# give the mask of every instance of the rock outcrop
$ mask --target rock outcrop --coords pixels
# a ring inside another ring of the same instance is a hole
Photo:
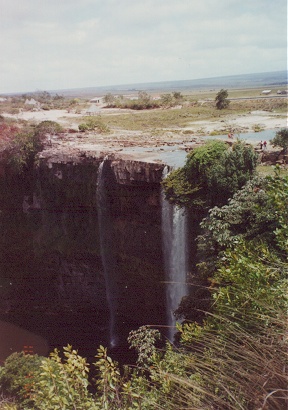
[[[29,315],[40,312],[44,315],[82,314],[86,316],[93,313],[103,318],[102,326],[107,326],[108,316],[107,289],[101,251],[97,197],[98,169],[106,154],[96,155],[74,150],[65,151],[53,154],[45,150],[40,154],[33,171],[26,175],[30,182],[24,184],[16,178],[10,180],[10,194],[1,200],[2,222],[7,232],[13,230],[13,234],[6,238],[2,237],[0,268],[11,285],[0,288],[3,296],[0,303],[1,314],[23,312]],[[161,324],[165,318],[164,281],[161,234],[161,212],[160,195],[163,163],[131,160],[108,156],[107,162],[109,166],[108,197],[114,231],[114,241],[116,260],[118,294],[117,327],[144,324]],[[11,218],[15,217],[15,209],[17,209],[17,226],[11,227]]]

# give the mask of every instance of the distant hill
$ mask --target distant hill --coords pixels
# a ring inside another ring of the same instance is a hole
[[[65,96],[91,96],[104,95],[109,92],[114,93],[135,93],[141,90],[149,92],[164,92],[197,90],[216,89],[225,88],[229,89],[234,88],[251,88],[275,86],[287,86],[287,71],[277,71],[275,72],[255,73],[251,74],[237,75],[218,77],[189,80],[168,81],[145,83],[124,84],[120,85],[106,86],[91,87],[60,90],[54,90],[50,91],[60,93]]]

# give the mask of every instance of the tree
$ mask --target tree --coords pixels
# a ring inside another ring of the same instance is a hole
[[[181,100],[183,97],[181,93],[182,92],[174,92],[172,93],[175,100]]]
[[[173,98],[171,94],[167,93],[166,94],[162,94],[161,97],[161,102],[163,106],[169,107],[173,105]]]
[[[276,132],[276,136],[271,140],[271,144],[274,146],[278,146],[283,148],[285,154],[287,152],[288,146],[288,128],[284,128]]]
[[[226,108],[229,106],[230,102],[227,98],[228,96],[228,91],[223,89],[221,89],[217,94],[215,98],[216,105],[217,109],[221,110]]]
[[[193,150],[187,157],[184,167],[171,172],[163,182],[166,199],[175,204],[182,206],[192,207],[196,210],[206,211],[210,208],[216,205],[224,205],[230,197],[250,179],[254,172],[256,165],[257,157],[252,147],[246,145],[238,141],[230,148],[222,141],[208,141],[206,144]]]
[[[139,91],[138,94],[138,99],[144,102],[145,103],[147,103],[151,100],[151,96],[145,91]]]
[[[103,99],[106,104],[113,104],[115,101],[115,97],[110,93],[109,93],[105,95]]]
[[[202,261],[198,266],[202,278],[212,277],[215,273],[217,259],[224,250],[229,248],[233,249],[243,240],[255,241],[259,243],[264,241],[269,243],[270,250],[280,251],[275,240],[275,229],[279,229],[281,224],[285,227],[285,222],[279,216],[279,212],[275,213],[275,206],[271,201],[269,195],[272,186],[277,187],[279,200],[281,191],[284,195],[285,180],[277,176],[269,179],[257,176],[249,181],[241,190],[237,191],[231,200],[225,206],[212,208],[209,212],[208,216],[202,220],[201,224],[202,232],[198,239],[198,258]],[[288,193],[282,202],[288,208]]]
[[[51,94],[49,92],[45,91],[40,91],[36,93],[35,92],[35,97],[42,103],[46,103],[46,104],[50,102],[52,98]]]
[[[48,120],[46,120],[41,122],[35,127],[35,135],[39,137],[40,139],[44,138],[46,134],[55,135],[64,131],[61,125],[54,121]]]
[[[288,178],[280,176],[277,170],[275,177],[267,177],[262,181],[256,180],[234,196],[227,206],[213,209],[204,223],[209,235],[213,236],[214,243],[209,241],[204,244],[208,248],[216,242],[220,247],[213,272],[210,272],[210,291],[213,303],[202,325],[191,321],[180,328],[182,343],[188,347],[182,362],[190,356],[190,368],[186,377],[181,380],[174,378],[179,383],[178,392],[181,388],[185,403],[196,402],[198,408],[209,408],[212,402],[217,404],[216,408],[227,409],[270,408],[281,410],[287,403],[287,373],[285,366],[287,344],[284,340],[287,329],[287,281],[288,265],[287,260],[288,238]],[[199,395],[199,391],[204,385],[205,389]],[[265,230],[265,214],[268,219]]]
[[[11,164],[16,171],[22,173],[25,169],[27,170],[33,163],[35,159],[36,154],[40,151],[42,147],[42,143],[40,139],[33,129],[29,126],[25,126],[20,129],[6,147],[6,151],[7,163]]]
[[[53,100],[64,100],[64,96],[63,95],[59,95],[57,92],[56,94],[53,98]]]

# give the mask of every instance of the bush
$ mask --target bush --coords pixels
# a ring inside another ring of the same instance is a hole
[[[90,116],[82,123],[78,126],[80,132],[92,131],[96,131],[100,133],[109,133],[109,127],[103,122],[101,118],[95,117]]]
[[[119,368],[107,354],[107,349],[102,346],[100,346],[97,352],[95,365],[98,375],[96,382],[97,391],[95,395],[90,392],[88,379],[89,367],[85,359],[78,355],[77,351],[68,345],[64,350],[64,360],[62,360],[57,349],[47,358],[43,359],[40,367],[41,371],[37,380],[34,384],[33,391],[33,399],[36,410],[68,410],[72,409],[83,410],[129,410],[137,409],[150,410],[151,400],[146,407],[149,391],[145,389],[146,397],[142,397],[141,394],[148,382],[141,377],[132,376],[129,380],[127,368],[125,376],[121,376]]]
[[[209,217],[205,221],[205,227],[217,243],[211,246],[222,250],[217,255],[215,269],[210,272],[210,291],[213,303],[211,309],[206,313],[204,322],[200,325],[195,322],[188,322],[179,327],[181,335],[181,344],[176,352],[167,351],[160,364],[154,364],[161,386],[169,384],[169,388],[161,403],[172,409],[185,407],[207,410],[213,408],[221,410],[266,409],[281,410],[287,407],[287,337],[287,309],[288,305],[287,290],[288,265],[287,260],[288,238],[288,177],[281,178],[278,173],[273,177],[267,177],[264,183],[249,184],[249,189],[245,188],[232,199],[230,205],[212,210]],[[178,357],[180,364],[173,368]],[[266,228],[264,222],[268,216]],[[207,247],[212,245],[208,240]]]
[[[35,135],[41,139],[43,139],[44,138],[46,134],[55,135],[60,133],[63,132],[63,129],[61,125],[54,121],[48,120],[47,120],[40,122],[35,128]]]
[[[13,399],[2,396],[1,398],[0,396],[0,406],[1,410],[18,410],[19,407],[17,405]]]
[[[282,148],[283,148],[284,152],[286,152],[288,147],[288,128],[284,128],[276,132],[276,136],[270,141],[273,146],[278,146]]]
[[[41,359],[38,355],[26,355],[22,352],[20,353],[14,353],[5,360],[4,365],[1,369],[0,374],[0,391],[5,396],[14,398],[17,402],[29,407],[31,407],[33,403],[32,396],[32,391],[35,380],[37,380],[39,376]]]
[[[248,146],[238,141],[229,149],[227,144],[221,141],[210,141],[202,146],[192,151],[187,157],[184,167],[171,172],[163,182],[166,198],[171,202],[181,206],[186,206],[203,211],[216,205],[222,205],[226,203],[228,199],[250,179],[255,170],[257,157],[252,147]]]
[[[220,256],[222,251],[235,247],[243,240],[255,241],[257,248],[257,243],[264,242],[269,243],[270,251],[279,251],[278,241],[276,241],[275,230],[280,228],[286,225],[285,220],[288,219],[288,215],[281,215],[279,211],[275,212],[275,205],[272,201],[271,196],[271,189],[277,190],[277,196],[288,209],[288,199],[285,195],[286,187],[288,192],[288,184],[287,177],[282,178],[277,174],[276,176],[263,178],[257,176],[252,179],[240,190],[235,194],[228,204],[222,207],[215,207],[210,210],[208,216],[201,221],[202,234],[198,238],[198,249],[202,262],[200,266],[202,272],[206,271],[206,276],[211,276],[215,269],[215,260]]]
[[[66,410],[70,409],[87,410],[98,409],[93,402],[92,396],[87,389],[88,385],[88,365],[85,359],[79,356],[75,350],[73,350],[71,346],[67,346],[64,350],[65,361],[62,361],[57,350],[50,354],[50,358],[44,358],[40,366],[41,371],[33,387],[33,399],[37,409],[42,410],[53,410],[57,409]]]
[[[161,404],[168,409],[191,408],[199,410],[228,410],[265,409],[282,410],[287,407],[287,370],[285,364],[287,360],[287,343],[283,342],[286,327],[284,315],[276,310],[271,310],[269,317],[271,326],[265,326],[266,317],[254,316],[258,324],[251,333],[241,328],[241,323],[230,316],[230,320],[226,317],[214,316],[215,320],[222,324],[222,331],[216,330],[211,326],[204,329],[190,325],[182,328],[182,335],[185,348],[180,349],[169,357],[165,358],[162,364],[156,368],[161,379],[161,384],[165,383],[169,385],[169,391],[160,398],[159,409]],[[168,370],[175,362],[175,355],[182,366],[182,373]]]
[[[7,157],[7,162],[12,165],[17,172],[21,173],[26,169],[30,167],[34,160],[37,153],[41,150],[42,146],[41,140],[35,133],[33,129],[29,127],[23,127],[6,145],[5,149]]]

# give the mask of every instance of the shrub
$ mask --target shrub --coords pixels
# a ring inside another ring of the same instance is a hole
[[[14,167],[15,171],[21,173],[30,166],[33,162],[37,153],[41,150],[42,144],[38,136],[36,136],[33,129],[27,126],[22,128],[21,128],[9,139],[7,139],[3,147],[3,152],[5,152],[7,162]]]
[[[141,366],[148,366],[153,362],[153,358],[156,353],[155,341],[161,337],[160,332],[156,329],[152,329],[147,326],[143,326],[135,331],[131,331],[128,338],[128,342],[130,343],[130,347],[136,348],[138,355],[137,364]]]
[[[278,146],[283,148],[284,152],[286,152],[288,147],[288,128],[284,128],[276,132],[276,136],[270,141],[273,146]]]
[[[0,406],[1,410],[18,410],[19,407],[17,405],[13,399],[2,396],[1,398],[0,396]]]
[[[115,99],[115,97],[111,94],[113,93],[109,93],[105,95],[103,99],[106,104],[109,105],[114,103]]]
[[[60,133],[63,132],[63,129],[61,125],[54,121],[48,120],[47,120],[40,122],[35,128],[35,135],[41,139],[45,137],[46,134],[55,135]]]
[[[238,141],[229,149],[227,144],[221,141],[210,141],[188,154],[184,167],[171,172],[163,182],[166,197],[170,202],[200,210],[206,210],[212,206],[225,204],[229,198],[251,178],[255,169],[257,157],[252,147],[246,145]]]
[[[91,116],[84,120],[86,121],[82,123],[78,126],[80,132],[91,131],[97,131],[101,133],[107,133],[110,131],[108,126],[103,122],[101,118]]]
[[[69,409],[88,410],[99,409],[94,403],[92,396],[88,390],[88,365],[85,359],[78,355],[76,350],[74,350],[68,345],[64,350],[64,361],[62,361],[57,350],[50,354],[50,358],[43,359],[40,368],[41,371],[34,385],[33,392],[33,399],[37,409],[42,410],[54,410],[58,409],[64,410]]]
[[[88,379],[89,367],[85,359],[78,355],[77,351],[68,345],[64,350],[64,360],[61,359],[57,350],[52,353],[49,358],[43,359],[40,367],[41,371],[37,379],[34,384],[33,393],[34,405],[37,410],[68,410],[72,409],[83,410],[129,410],[138,409],[149,410],[151,402],[149,399],[149,391],[147,388],[147,380],[141,376],[138,378],[134,373],[134,375],[126,368],[124,376],[121,376],[119,368],[107,354],[107,349],[101,345],[97,351],[95,366],[98,372],[96,383],[97,391],[95,395],[90,392]],[[146,392],[146,397],[142,396],[142,392]]]
[[[288,183],[287,178],[277,175],[264,178],[257,176],[252,179],[230,199],[227,205],[220,207],[215,207],[210,210],[208,216],[202,220],[201,224],[202,232],[198,239],[198,256],[202,261],[200,265],[200,271],[206,276],[212,276],[215,270],[215,261],[221,256],[221,252],[228,249],[232,249],[243,240],[255,241],[255,246],[264,241],[269,244],[270,250],[279,251],[279,247],[276,233],[279,228],[281,233],[285,232],[281,228],[286,226],[286,222],[288,215],[279,210],[276,213],[276,204],[271,200],[275,196],[282,204],[283,208],[288,208],[288,197],[284,195],[288,189]],[[276,190],[275,191],[272,198],[272,190]]]
[[[22,352],[20,353],[14,353],[5,360],[4,365],[1,369],[0,374],[0,390],[3,395],[14,398],[19,403],[26,406],[31,407],[33,403],[32,396],[32,391],[35,380],[39,377],[41,358],[37,355],[26,355]]]
[[[263,126],[260,125],[262,124],[254,124],[252,127],[253,131],[256,132],[260,132],[264,130]]]

